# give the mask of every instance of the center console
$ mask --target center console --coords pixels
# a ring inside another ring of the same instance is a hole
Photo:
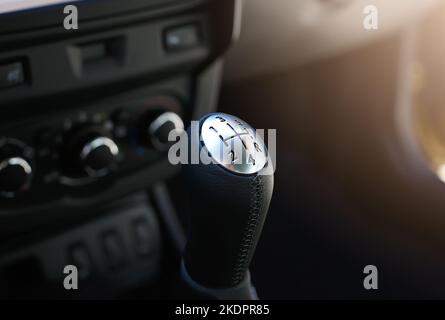
[[[167,132],[175,128],[182,129],[185,123],[215,109],[221,75],[222,56],[237,35],[240,15],[238,1],[172,0],[87,1],[71,1],[78,9],[79,17],[78,30],[66,30],[63,25],[63,7],[68,3],[55,1],[50,7],[36,2],[26,10],[13,10],[0,3],[0,282],[8,278],[8,288],[14,287],[10,271],[30,267],[41,271],[39,278],[45,287],[60,286],[63,278],[62,267],[75,259],[79,265],[90,265],[88,276],[118,289],[126,288],[130,282],[121,272],[133,273],[138,270],[141,279],[157,278],[157,262],[162,252],[159,213],[146,195],[146,191],[178,172],[179,168],[170,165],[167,159]],[[102,271],[96,279],[92,270],[105,268],[105,260],[116,259],[121,249],[127,267],[107,279]],[[151,253],[140,260],[136,259],[139,240],[134,240],[128,228],[136,228]],[[147,226],[150,235],[146,238],[137,225],[138,221]],[[101,295],[93,288],[89,295]],[[11,295],[5,288],[0,294]]]

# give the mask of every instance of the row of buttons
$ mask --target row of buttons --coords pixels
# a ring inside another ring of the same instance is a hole
[[[164,36],[164,40],[166,51],[170,53],[183,51],[195,48],[202,44],[202,32],[201,27],[198,23],[193,23],[166,29]],[[25,83],[26,79],[24,63],[18,60],[17,61],[9,62],[0,64],[0,89],[14,87]],[[106,58],[105,44],[99,43],[91,47],[84,48],[84,54],[89,57],[93,54],[95,55],[99,54],[101,58]]]
[[[128,252],[120,233],[112,229],[101,234],[100,239],[100,245],[104,254],[106,267],[111,271],[115,271],[125,267],[128,257]],[[149,257],[153,251],[153,247],[151,241],[152,239],[150,234],[151,230],[150,226],[146,220],[142,218],[138,218],[131,223],[131,229],[134,239],[133,247],[138,257],[143,258]],[[68,248],[69,263],[76,266],[78,269],[80,279],[85,280],[91,277],[95,269],[92,257],[87,247],[84,243],[76,243]]]

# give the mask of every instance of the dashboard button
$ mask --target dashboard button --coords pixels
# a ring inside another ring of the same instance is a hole
[[[167,52],[181,51],[194,48],[201,44],[201,32],[199,24],[189,24],[181,26],[170,28],[166,30],[165,35],[165,44]]]
[[[126,258],[126,254],[124,244],[121,238],[118,233],[113,231],[110,231],[103,234],[102,239],[102,243],[105,254],[107,266],[112,269],[117,269],[121,267],[125,264]]]
[[[22,84],[25,80],[23,64],[20,62],[13,62],[15,63],[4,64],[0,65],[0,88],[6,88],[16,86]]]
[[[136,219],[132,224],[132,233],[134,234],[135,244],[136,251],[138,255],[143,256],[147,256],[151,254],[153,250],[152,239],[152,231],[148,222],[144,219]]]
[[[87,249],[84,245],[80,244],[72,245],[68,250],[69,260],[72,265],[76,266],[78,270],[79,278],[83,280],[88,279],[91,275],[93,271],[93,264],[89,253]]]

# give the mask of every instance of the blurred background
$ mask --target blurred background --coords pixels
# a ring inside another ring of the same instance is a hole
[[[445,298],[445,188],[444,115],[445,43],[442,39],[445,29],[445,4],[440,1],[407,0],[375,1],[343,1],[245,0],[244,16],[240,40],[228,54],[219,109],[247,119],[257,128],[276,128],[278,139],[276,185],[270,213],[252,268],[255,282],[263,298],[333,299],[354,298]],[[369,264],[377,266],[379,273],[379,290],[363,291],[363,267]],[[379,30],[363,29],[363,8],[371,3],[379,9]]]

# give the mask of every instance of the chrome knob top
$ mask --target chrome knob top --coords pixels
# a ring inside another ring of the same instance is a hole
[[[201,139],[211,158],[224,168],[232,172],[247,175],[258,173],[268,164],[268,151],[262,138],[258,136],[255,130],[248,124],[242,120],[234,116],[222,113],[215,113],[206,118],[201,127]]]

